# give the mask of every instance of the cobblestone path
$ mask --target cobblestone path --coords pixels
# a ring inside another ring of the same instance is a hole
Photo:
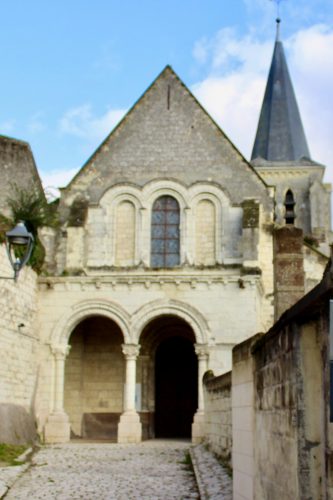
[[[68,499],[101,500],[111,499],[122,500],[140,499],[145,500],[198,499],[199,495],[194,477],[191,471],[184,462],[185,456],[190,446],[189,442],[157,440],[143,442],[137,445],[124,445],[104,443],[71,443],[44,447],[33,457],[31,466],[17,481],[6,496],[6,500]]]

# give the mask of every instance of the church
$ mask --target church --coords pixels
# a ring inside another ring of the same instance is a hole
[[[277,228],[293,226],[303,230],[304,237],[305,293],[320,281],[328,259],[330,239],[330,186],[323,182],[325,167],[311,159],[282,44],[277,35],[251,159],[247,160],[213,120],[170,66],[166,67],[61,192],[58,209],[60,224],[57,229],[43,228],[40,235],[46,251],[44,270],[36,279],[29,332],[36,341],[31,351],[35,361],[28,375],[30,395],[23,405],[17,396],[16,403],[30,408],[44,442],[65,442],[72,438],[111,439],[125,444],[157,437],[188,437],[196,444],[204,438],[204,405],[202,379],[207,369],[221,375],[231,369],[231,351],[235,345],[257,333],[266,331],[284,310],[295,302],[293,285],[287,286],[288,300],[277,313],[275,301],[276,290],[274,233]],[[25,158],[25,173],[39,180],[28,144],[3,136],[0,140],[0,166],[5,182],[0,191],[1,210],[5,210],[4,192],[19,163]]]

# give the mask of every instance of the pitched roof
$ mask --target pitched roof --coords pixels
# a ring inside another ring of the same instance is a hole
[[[251,159],[262,158],[268,161],[295,161],[299,160],[303,157],[310,158],[310,155],[301,119],[297,103],[285,57],[282,43],[277,36],[261,111]]]

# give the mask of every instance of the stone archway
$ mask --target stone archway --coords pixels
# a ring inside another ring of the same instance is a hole
[[[80,437],[88,439],[101,439],[116,440],[118,423],[123,409],[123,394],[125,361],[122,353],[123,335],[118,325],[112,320],[104,316],[94,316],[86,318],[76,325],[71,334],[69,341],[71,348],[65,363],[64,408],[69,418],[72,437]]]
[[[198,406],[198,363],[194,348],[195,336],[190,325],[177,316],[167,315],[161,315],[147,324],[143,330],[140,339],[141,350],[138,360],[138,379],[141,390],[141,409],[140,414],[144,438],[159,437],[190,437],[193,418]]]

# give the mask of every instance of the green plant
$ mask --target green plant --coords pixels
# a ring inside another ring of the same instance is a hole
[[[178,463],[180,463],[186,467],[189,471],[193,472],[193,466],[190,454],[188,451],[186,451],[183,460]]]
[[[317,248],[319,247],[319,243],[318,238],[317,238],[312,235],[306,235],[308,234],[304,235],[304,239],[305,243],[306,243],[311,246]]]
[[[58,225],[58,218],[55,203],[48,203],[43,191],[32,184],[23,189],[19,187],[15,184],[11,184],[11,195],[6,199],[11,213],[9,218],[0,213],[0,242],[5,241],[5,233],[20,221],[24,221],[28,231],[34,236],[34,246],[31,258],[28,264],[36,271],[40,273],[45,257],[45,250],[38,236],[38,229],[44,226],[55,227]]]
[[[27,446],[23,445],[13,445],[2,443],[0,443],[0,463],[6,465],[19,465],[23,462],[18,461],[17,459],[27,448]]]
[[[31,185],[28,186],[24,189],[20,188],[15,184],[11,184],[11,196],[6,199],[11,212],[13,220],[15,223],[19,221],[25,221],[28,230],[31,231],[34,236],[37,236],[37,229],[44,226],[53,226],[56,224],[57,220],[56,214],[53,208],[53,205],[48,203],[46,198],[44,192]]]

